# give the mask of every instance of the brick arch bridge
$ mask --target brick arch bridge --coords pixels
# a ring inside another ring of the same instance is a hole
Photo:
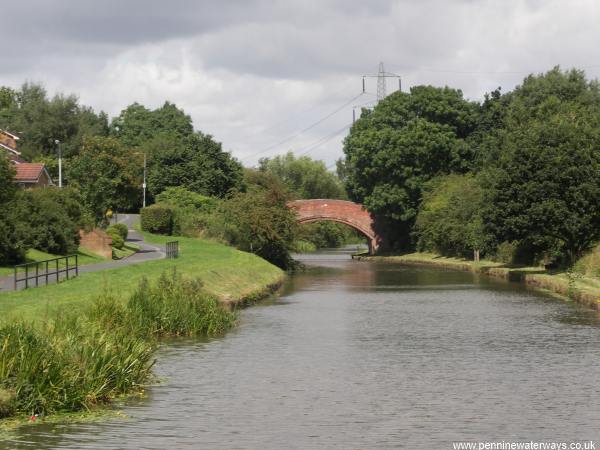
[[[382,237],[377,233],[374,218],[362,205],[348,201],[328,199],[311,199],[309,200],[297,200],[288,203],[288,207],[296,210],[298,221],[300,223],[306,223],[318,221],[332,221],[345,224],[355,229],[365,236],[368,241],[370,254],[375,254],[382,244]]]

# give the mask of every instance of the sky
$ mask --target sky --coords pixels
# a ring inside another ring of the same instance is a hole
[[[80,102],[114,116],[134,101],[155,109],[167,100],[175,103],[192,117],[196,129],[211,135],[246,166],[254,166],[259,158],[290,152],[323,160],[330,168],[342,154],[342,141],[352,120],[353,109],[359,114],[361,106],[372,106],[376,100],[377,79],[366,78],[366,93],[362,94],[362,76],[377,73],[381,61],[386,71],[400,75],[404,92],[414,85],[450,86],[462,90],[466,98],[480,101],[486,93],[500,86],[504,92],[513,89],[528,73],[541,73],[557,65],[585,69],[590,79],[600,77],[600,3],[596,0],[261,0],[17,0],[2,0],[2,63],[0,67],[0,85],[19,87],[24,81],[42,82],[50,93],[78,94]],[[388,94],[399,88],[396,78],[387,79]]]

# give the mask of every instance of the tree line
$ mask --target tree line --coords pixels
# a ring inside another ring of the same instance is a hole
[[[427,86],[412,87],[409,93],[397,92],[387,97],[372,110],[364,109],[344,142],[345,157],[338,162],[338,171],[352,200],[363,203],[377,216],[387,231],[392,249],[398,251],[415,249],[432,251],[446,255],[471,256],[475,253],[509,262],[570,264],[600,240],[600,87],[597,81],[589,81],[581,70],[563,71],[557,67],[543,74],[527,76],[512,92],[503,93],[498,89],[486,95],[482,103],[466,100],[460,90]]]

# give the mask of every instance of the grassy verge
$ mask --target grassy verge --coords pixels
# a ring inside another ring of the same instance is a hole
[[[157,260],[89,273],[84,273],[72,280],[58,284],[22,291],[0,293],[0,317],[4,321],[24,320],[29,321],[42,320],[57,311],[66,310],[77,312],[89,305],[98,294],[108,289],[124,297],[130,294],[144,276],[151,280],[158,279],[163,272],[175,268],[177,273],[192,278],[200,277],[206,290],[216,295],[225,303],[235,303],[257,295],[267,287],[280,284],[284,277],[284,273],[276,267],[258,257],[215,242],[191,238],[175,238],[145,234],[146,242],[161,244],[174,239],[180,240],[180,258],[168,260]]]
[[[107,260],[100,256],[80,248],[77,253],[78,255],[78,261],[79,265],[84,265],[102,262]],[[64,256],[62,255],[56,255],[33,249],[30,249],[26,255],[26,262],[37,262]],[[0,268],[0,276],[10,275],[13,274],[13,266],[8,267],[4,266]]]
[[[29,416],[87,411],[96,411],[96,407],[108,404],[120,396],[137,392],[152,379],[153,354],[161,336],[197,335],[208,336],[221,334],[234,325],[237,314],[225,305],[256,300],[283,281],[284,272],[258,257],[211,241],[177,237],[180,243],[180,258],[172,260],[158,260],[97,272],[81,274],[78,278],[58,284],[23,291],[0,294],[0,420],[0,431],[23,423]],[[176,238],[145,234],[146,241],[161,244]]]
[[[413,253],[404,255],[388,256],[358,256],[359,259],[393,262],[411,265],[427,265],[484,274],[512,281],[522,282],[528,285],[553,292],[576,301],[594,309],[600,310],[600,278],[578,273],[572,273],[564,271],[549,271],[539,267],[511,267],[504,264],[485,260],[477,262],[459,258],[445,257],[429,253]]]
[[[234,325],[236,315],[224,307],[214,295],[204,291],[201,281],[182,278],[173,272],[169,274],[165,273],[153,284],[144,279],[126,301],[109,294],[99,297],[80,314],[62,313],[42,323],[15,322],[0,327],[0,418],[21,415],[36,417],[54,413],[87,410],[110,403],[115,397],[137,390],[152,378],[153,354],[159,338],[165,336],[212,336],[221,334]]]

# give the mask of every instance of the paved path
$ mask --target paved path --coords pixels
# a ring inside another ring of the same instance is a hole
[[[139,246],[140,250],[134,254],[121,260],[116,260],[99,263],[80,266],[78,271],[81,273],[92,272],[145,262],[151,260],[164,258],[166,256],[164,246],[144,242],[143,235],[133,228],[134,224],[139,221],[139,214],[118,214],[118,223],[122,223],[128,226],[129,230],[127,241],[135,244]],[[0,292],[14,290],[14,277],[11,275],[9,276],[0,277]]]

